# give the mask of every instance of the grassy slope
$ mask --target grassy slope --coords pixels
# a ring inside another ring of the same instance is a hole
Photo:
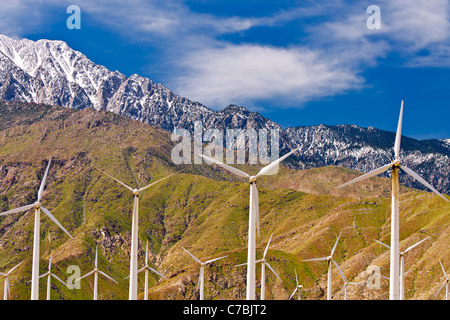
[[[99,281],[99,299],[127,299],[129,283],[124,279],[128,274],[132,194],[94,168],[99,167],[131,186],[143,186],[180,169],[171,163],[170,154],[172,147],[168,133],[113,114],[90,110],[76,111],[63,108],[31,105],[2,105],[0,115],[3,121],[0,133],[0,207],[4,210],[33,202],[49,157],[53,159],[43,203],[74,236],[72,241],[42,214],[41,220],[41,273],[46,271],[49,254],[53,249],[54,272],[64,280],[68,277],[67,269],[71,264],[80,266],[82,275],[92,269],[95,246],[99,245],[99,268],[119,281],[119,286],[102,277]],[[295,267],[308,299],[323,299],[326,286],[326,264],[321,262],[301,262],[302,259],[328,255],[337,235],[342,232],[335,258],[350,281],[365,281],[368,277],[366,270],[369,265],[380,265],[383,274],[388,276],[389,262],[388,252],[373,239],[389,242],[390,214],[389,179],[375,178],[336,192],[335,187],[357,175],[356,171],[335,167],[296,171],[282,167],[278,175],[262,177],[258,183],[260,194],[261,235],[257,240],[259,258],[270,236],[274,234],[268,256],[269,262],[283,279],[281,284],[267,269],[266,298],[286,299],[295,286]],[[168,277],[170,281],[161,281],[152,274],[150,299],[193,299],[199,297],[195,289],[199,267],[181,248],[186,248],[202,260],[225,255],[229,257],[209,266],[205,273],[207,299],[243,299],[245,295],[245,267],[235,268],[236,264],[245,262],[248,222],[248,185],[211,166],[183,166],[185,171],[150,188],[140,198],[139,261],[142,266],[144,259],[145,241],[149,242],[151,263]],[[432,238],[409,253],[406,259],[407,269],[413,269],[406,278],[406,298],[411,299],[430,299],[443,280],[437,258],[449,267],[449,205],[428,193],[402,187],[401,198],[401,249],[428,235]],[[0,271],[5,271],[19,262],[25,260],[10,280],[13,299],[28,299],[34,215],[30,212],[0,217]],[[93,277],[82,280],[81,290],[69,290],[55,282],[52,286],[52,299],[92,299]],[[380,289],[371,290],[364,286],[349,287],[349,298],[387,299],[388,283],[382,279]],[[343,284],[337,271],[333,269],[333,293],[337,294]],[[41,299],[45,298],[45,280],[40,280]],[[240,166],[244,171],[257,172],[250,166]],[[143,274],[138,287],[143,293]]]

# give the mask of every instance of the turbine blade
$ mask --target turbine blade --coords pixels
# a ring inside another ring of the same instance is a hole
[[[148,265],[148,240],[146,243],[146,247],[145,260],[145,265]]]
[[[345,283],[347,283],[348,282],[343,272],[337,263],[333,260],[331,261],[334,263],[338,270],[341,276]]]
[[[105,273],[99,270],[98,271],[99,273],[110,280],[116,283],[117,285],[118,283],[118,282]]]
[[[266,255],[271,241],[273,234],[274,233],[272,233],[268,242],[266,246],[265,250],[263,254],[263,259],[264,259]]]
[[[390,246],[381,242],[377,240],[373,240],[380,244],[384,246],[390,250],[392,248]]]
[[[96,167],[94,168],[98,169],[98,170],[103,173],[114,180],[122,185],[132,192],[133,192],[133,188],[130,187],[124,183],[117,179],[112,176],[104,171]]]
[[[400,113],[398,123],[396,134],[395,142],[394,147],[395,158],[398,159],[399,157],[400,148],[401,136],[402,126],[403,108],[403,101],[402,99]]]
[[[272,162],[266,166],[262,168],[256,176],[257,177],[261,176],[262,175],[272,174],[272,172],[271,171],[282,161],[293,153],[299,150],[300,148],[301,147],[297,147],[278,159]]]
[[[38,277],[40,279],[45,277],[49,275],[49,272],[47,272],[43,274]]]
[[[174,175],[184,170],[179,170],[181,171],[176,172],[165,177],[152,183],[151,183],[148,185],[139,189],[138,191],[141,192],[158,183],[164,180],[169,178]]]
[[[302,260],[300,261],[325,261],[329,259],[329,256],[325,257],[323,257],[310,259]]]
[[[431,237],[428,237],[424,239],[411,246],[406,249],[403,253],[405,253],[417,246],[421,243],[430,238]]]
[[[247,265],[247,261],[246,263],[242,263],[242,264],[235,265],[235,267],[239,267],[242,266]],[[255,263],[256,263],[256,262],[255,261]]]
[[[403,170],[415,179],[422,183],[424,185],[436,194],[445,200],[445,201],[449,202],[449,200],[447,199],[432,186],[416,173],[412,170],[404,166],[400,165],[400,168]]]
[[[333,247],[331,252],[330,257],[332,257],[334,253],[338,243],[341,235],[342,233],[342,231],[341,231]]]
[[[96,246],[95,260],[94,264],[95,262],[95,268],[97,268],[98,264],[98,243]]]
[[[297,274],[296,269],[294,269],[295,273],[296,284],[298,287],[299,282],[298,284],[298,278]]]
[[[202,262],[192,254],[186,249],[183,247],[182,246],[183,250],[184,250],[197,262],[201,264]]]
[[[33,208],[35,205],[36,204],[31,204],[29,205],[28,205],[13,209],[0,213],[0,216],[7,215],[20,212],[26,211]]]
[[[257,234],[259,238],[260,232],[259,205],[259,200],[258,191],[256,185],[256,183],[252,183],[250,186],[251,189],[252,187],[252,208],[254,211],[255,218],[256,224]]]
[[[162,277],[167,280],[169,279],[162,274],[156,270],[151,267],[149,267],[150,270],[155,273],[161,277]]]
[[[51,158],[50,158],[44,175],[42,180],[41,183],[38,193],[37,200],[39,202],[41,200],[47,177],[51,163]]]
[[[215,261],[228,257],[228,254],[227,256],[223,256],[218,258],[212,259],[205,262],[204,265],[209,264]]]
[[[352,180],[341,185],[336,188],[337,189],[344,187],[359,181],[375,176],[386,171],[390,168],[392,167],[392,163],[385,165],[367,173],[360,176]]]
[[[446,279],[439,288],[438,291],[433,295],[436,296],[445,285],[447,281],[447,279]]]
[[[447,278],[447,275],[443,266],[440,260],[439,261],[439,262],[441,266],[443,272],[446,278]]]
[[[68,285],[62,280],[54,274],[52,272],[51,275],[52,276],[60,282],[66,286]]]
[[[145,270],[147,268],[145,266],[137,270],[137,273],[139,273]],[[125,279],[129,277],[129,276],[125,278],[123,279]]]
[[[290,300],[294,295],[296,293],[298,289],[298,287],[296,287],[292,294],[290,296],[288,300]]]
[[[41,206],[41,210],[56,224],[72,239],[74,238],[70,235],[70,234],[59,222],[47,209]]]
[[[336,297],[335,299],[337,300],[342,293],[344,291],[347,284],[348,283],[344,283],[344,285],[339,293]]]
[[[231,172],[241,177],[249,178],[250,176],[246,173],[240,170],[225,164],[219,161],[201,154],[199,155],[208,161],[216,164],[230,172]]]
[[[279,276],[271,266],[268,262],[265,262],[265,263],[267,266],[275,275],[280,281],[282,281],[280,277]]]
[[[74,281],[74,282],[79,281],[82,279],[91,275],[96,271],[94,270],[93,270],[89,272],[79,278]]]
[[[22,264],[24,261],[21,262],[12,268],[5,274],[2,274],[6,276],[8,275]]]
[[[51,267],[52,255],[52,250],[51,250],[49,260],[49,264],[48,269],[50,272]]]
[[[203,277],[204,272],[204,268],[202,264],[200,270],[199,274],[199,278],[197,286],[197,290],[199,290],[200,286],[201,279],[205,279]]]

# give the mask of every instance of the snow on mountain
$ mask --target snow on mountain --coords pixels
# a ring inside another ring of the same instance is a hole
[[[71,108],[82,109],[87,107],[114,112],[161,128],[171,132],[176,128],[183,128],[193,131],[195,121],[202,121],[203,129],[214,128],[221,130],[236,128],[247,129],[279,129],[281,154],[298,146],[302,146],[300,156],[293,156],[285,160],[288,166],[299,169],[330,165],[338,165],[365,172],[392,161],[395,134],[370,127],[364,128],[353,125],[328,126],[324,125],[283,129],[276,123],[243,107],[231,105],[222,110],[214,111],[199,103],[177,95],[167,88],[135,73],[129,77],[96,64],[81,53],[72,49],[64,41],[13,39],[0,34],[0,100],[15,100],[65,106]],[[450,193],[450,140],[417,140],[404,137],[402,141],[402,151],[401,155],[405,165],[410,167],[443,192]],[[401,174],[400,179],[405,185],[422,188],[422,186]]]

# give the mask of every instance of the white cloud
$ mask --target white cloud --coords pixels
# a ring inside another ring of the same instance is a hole
[[[228,45],[218,48],[212,48],[189,53],[182,63],[182,67],[186,70],[184,75],[177,78],[172,84],[176,91],[192,99],[200,101],[211,107],[221,107],[231,103],[244,105],[252,104],[256,101],[280,99],[280,105],[294,105],[299,106],[304,102],[310,99],[342,93],[351,88],[356,88],[362,85],[363,79],[355,75],[354,71],[324,57],[319,53],[303,48],[281,48],[248,44],[246,45]]]

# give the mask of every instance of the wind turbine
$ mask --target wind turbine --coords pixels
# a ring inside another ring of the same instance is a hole
[[[438,294],[445,284],[446,288],[446,296],[445,294],[446,300],[449,300],[449,287],[450,279],[448,275],[447,275],[443,266],[440,260],[439,261],[440,264],[445,277],[444,281],[441,286],[438,290],[434,295],[435,297]]]
[[[261,300],[265,300],[265,268],[266,264],[267,266],[274,274],[280,281],[282,281],[281,279],[275,271],[265,259],[273,234],[272,234],[266,246],[265,250],[263,254],[263,258],[259,260],[255,261],[255,263],[259,263],[260,262],[262,263],[261,276]],[[236,267],[240,266],[247,265],[247,263],[243,263],[243,264],[236,265]]]
[[[255,265],[256,255],[256,229],[259,236],[259,206],[258,191],[256,185],[257,179],[261,176],[271,174],[273,169],[278,166],[278,164],[293,153],[300,149],[300,146],[276,160],[261,169],[256,176],[251,176],[240,170],[225,164],[224,163],[204,155],[200,155],[205,159],[213,163],[214,163],[230,172],[241,177],[248,179],[250,186],[249,209],[249,220],[248,243],[247,270],[247,277],[246,300],[255,300],[255,289],[256,269]]]
[[[424,241],[430,238],[431,237],[426,237],[428,238],[423,239],[420,241],[409,247],[404,251],[403,252],[399,252],[400,258],[400,276],[399,280],[400,288],[399,286],[400,294],[400,300],[404,300],[404,278],[407,272],[405,274],[405,265],[404,254],[405,254],[412,249],[417,246]],[[375,241],[389,249],[391,249],[391,247],[377,240],[375,240]]]
[[[338,187],[338,189],[351,184],[380,174],[392,168],[392,190],[391,213],[391,240],[390,261],[390,300],[397,300],[400,298],[399,285],[399,206],[399,170],[400,168],[408,174],[431,190],[436,194],[445,200],[449,201],[432,186],[416,173],[412,170],[401,164],[400,157],[399,159],[401,136],[403,109],[403,101],[402,99],[394,147],[394,152],[395,156],[394,161],[343,184]]]
[[[213,262],[227,257],[228,256],[224,256],[206,261],[207,262],[202,262],[187,250],[183,247],[182,247],[195,261],[199,263],[201,267],[200,268],[199,279],[198,286],[200,289],[200,300],[204,300],[204,267],[209,264]]]
[[[34,231],[33,248],[32,270],[31,291],[31,300],[39,300],[39,258],[40,242],[39,244],[40,236],[40,214],[41,210],[56,224],[72,239],[73,238],[68,232],[51,213],[47,209],[43,207],[40,201],[42,197],[47,177],[51,162],[51,158],[50,158],[42,181],[37,195],[37,199],[34,203],[14,209],[1,213],[0,212],[0,216],[5,215],[26,211],[33,208],[35,209]]]
[[[336,266],[344,282],[344,285],[342,289],[336,298],[337,300],[339,296],[340,296],[343,291],[344,293],[344,300],[347,300],[347,285],[351,284],[352,285],[364,285],[363,283],[349,282],[340,268],[337,263],[333,260],[333,262]]]
[[[43,278],[43,277],[47,276],[47,292],[46,299],[49,300],[50,300],[51,279],[52,276],[64,285],[67,286],[65,282],[61,280],[61,279],[51,272],[52,253],[52,251],[51,251],[49,259],[48,271],[45,273],[39,276],[39,278]]]
[[[333,256],[342,232],[341,232],[338,237],[335,243],[329,256],[317,258],[302,260],[303,261],[327,261],[328,267],[327,289],[327,300],[331,300],[332,299],[331,294],[331,268],[332,266],[331,261],[333,261]]]
[[[148,265],[148,242],[147,240],[146,249],[145,262],[145,266],[137,271],[139,273],[143,271],[145,271],[145,287],[144,300],[148,300],[148,271],[150,270],[155,273],[167,280],[168,280],[165,276],[160,273],[159,272]],[[129,278],[129,276],[128,275],[125,279]]]
[[[298,300],[301,300],[301,293],[300,291],[303,286],[301,285],[299,285],[297,273],[295,269],[294,268],[295,273],[296,285],[296,287],[292,294],[290,296],[288,300],[289,300],[293,297],[296,292],[298,292]]]
[[[7,272],[5,273],[1,273],[0,271],[0,275],[5,277],[4,286],[4,300],[8,300],[8,296],[10,296],[9,280],[8,278],[9,274],[22,264],[25,261],[23,261],[21,262],[12,268]]]
[[[172,174],[168,176],[150,184],[139,189],[134,189],[125,184],[102,170],[97,168],[99,170],[106,175],[114,180],[119,183],[133,193],[134,199],[133,209],[132,214],[132,226],[130,262],[130,273],[129,296],[129,300],[137,300],[137,284],[138,262],[138,223],[139,203],[139,199],[140,193],[152,186],[170,177],[178,172]]]
[[[98,244],[96,247],[95,260],[94,269],[81,277],[75,280],[75,281],[79,281],[84,278],[94,274],[94,287],[93,300],[97,300],[98,296],[98,275],[99,273],[110,280],[116,283],[117,284],[118,282],[103,272],[99,270],[98,270],[97,266],[98,254]]]

